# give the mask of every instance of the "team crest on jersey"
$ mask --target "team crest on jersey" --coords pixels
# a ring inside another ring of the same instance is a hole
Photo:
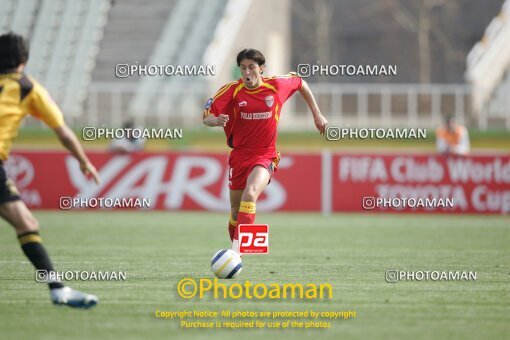
[[[210,108],[213,102],[213,98],[210,98],[206,103],[204,108],[207,110]]]
[[[265,97],[265,102],[268,107],[272,107],[274,103],[274,98],[271,94],[270,96]]]
[[[238,103],[239,107],[245,107],[247,105],[247,101],[243,101]]]

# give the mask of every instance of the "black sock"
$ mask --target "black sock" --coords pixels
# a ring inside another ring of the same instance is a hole
[[[54,269],[48,254],[42,244],[42,240],[38,232],[29,232],[18,235],[19,242],[23,251],[27,257],[37,270],[46,270],[47,273],[54,272]],[[52,289],[58,288],[62,288],[65,286],[60,282],[48,282],[49,288]]]

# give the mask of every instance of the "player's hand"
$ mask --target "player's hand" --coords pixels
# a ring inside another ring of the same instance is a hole
[[[217,126],[222,126],[222,127],[226,126],[226,125],[229,120],[229,116],[224,114],[220,114],[217,118]]]
[[[96,184],[99,184],[99,175],[95,167],[89,162],[85,162],[80,164],[80,168],[83,174],[86,176],[90,175],[94,180]]]
[[[328,122],[324,116],[320,113],[316,114],[318,115],[314,115],[314,122],[316,127],[320,133],[320,135],[324,135],[326,131],[326,129]]]

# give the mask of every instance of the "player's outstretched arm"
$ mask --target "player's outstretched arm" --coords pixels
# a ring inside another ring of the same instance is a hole
[[[303,98],[306,102],[312,112],[313,117],[315,125],[321,135],[325,134],[326,127],[328,123],[326,119],[321,113],[318,106],[316,101],[306,81],[302,79],[302,85],[299,91]]]
[[[78,140],[72,130],[66,125],[61,126],[53,129],[60,141],[63,146],[70,151],[73,155],[79,162],[80,168],[84,175],[88,175],[92,176],[95,182],[99,185],[99,176],[96,169],[89,160],[84,151]]]
[[[222,127],[226,126],[227,123],[229,119],[229,115],[221,114],[217,117],[216,118],[213,114],[209,114],[203,118],[203,123],[206,125],[210,127],[216,127],[218,126]]]

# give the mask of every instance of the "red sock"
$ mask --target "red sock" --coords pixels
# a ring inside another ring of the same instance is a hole
[[[242,201],[240,205],[240,208],[237,220],[238,224],[253,224],[255,220],[256,207],[256,203],[254,202],[246,202]]]
[[[237,225],[237,221],[235,221],[232,217],[232,215],[231,214],[229,220],[228,229],[231,242],[232,240],[233,242],[235,232],[236,230]]]
[[[246,202],[242,201],[240,205],[240,207],[237,221],[237,225],[244,224],[253,224],[255,220],[256,206],[255,202]],[[240,229],[236,227],[234,236],[234,240],[238,240],[238,235],[239,231],[237,230]]]

